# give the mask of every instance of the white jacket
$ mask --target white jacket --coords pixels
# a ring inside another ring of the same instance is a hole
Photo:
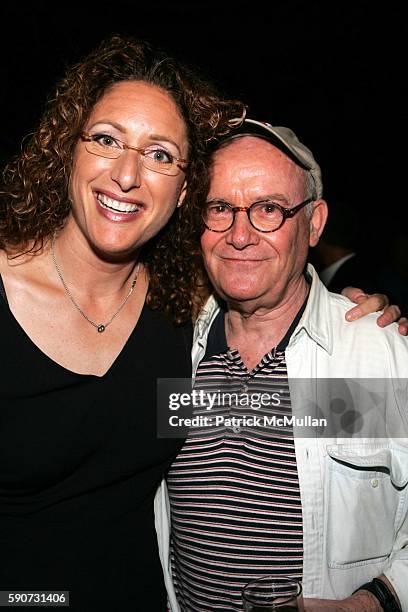
[[[390,379],[392,393],[386,407],[387,414],[397,431],[398,438],[304,438],[294,435],[303,517],[303,593],[305,597],[341,599],[350,595],[359,586],[384,573],[393,585],[404,610],[408,611],[408,417],[407,392],[408,366],[408,340],[397,333],[395,325],[382,329],[376,325],[377,315],[371,315],[351,324],[346,322],[344,316],[351,304],[341,296],[329,293],[320,281],[312,266],[307,266],[312,282],[307,306],[286,350],[286,360],[293,414],[298,413],[302,385],[296,385],[294,379],[315,380],[329,378],[366,379]],[[156,494],[155,517],[160,552],[171,612],[180,612],[172,583],[169,551],[170,515],[166,486],[164,481]],[[215,299],[211,296],[198,318],[195,328],[192,355],[194,373],[205,352],[209,329],[220,309]]]

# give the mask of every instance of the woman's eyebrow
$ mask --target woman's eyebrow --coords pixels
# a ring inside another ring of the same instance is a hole
[[[115,121],[107,119],[100,119],[94,123],[90,125],[88,129],[94,128],[99,125],[109,125],[115,128],[123,134],[125,135],[127,131],[125,127]],[[168,143],[172,145],[176,148],[181,156],[181,150],[179,145],[173,140],[168,136],[160,134],[152,133],[148,135],[149,140],[157,140]]]
[[[126,130],[124,126],[117,122],[109,119],[99,119],[90,125],[88,129],[94,128],[99,125],[107,125],[111,126],[115,128],[119,131],[124,134],[126,133]]]
[[[177,148],[177,149],[180,155],[181,154],[181,150],[178,144],[170,138],[168,136],[152,133],[154,134],[149,134],[149,139],[163,141],[173,145],[173,146]]]

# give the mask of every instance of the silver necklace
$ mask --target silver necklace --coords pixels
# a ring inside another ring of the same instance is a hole
[[[51,252],[53,261],[56,271],[67,294],[71,302],[78,311],[92,326],[96,328],[99,333],[103,333],[107,327],[111,324],[123,308],[132,294],[138,278],[140,263],[137,265],[136,272],[128,293],[117,309],[106,323],[97,323],[90,318],[81,308],[74,299],[66,283],[65,282],[60,269],[56,260],[54,248],[55,241],[55,237],[53,237],[51,245]]]

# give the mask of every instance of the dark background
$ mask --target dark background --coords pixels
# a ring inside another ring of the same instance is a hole
[[[39,118],[44,100],[66,67],[111,33],[129,34],[150,40],[196,66],[226,93],[244,99],[250,106],[250,115],[292,128],[311,149],[322,166],[326,198],[330,201],[345,200],[351,204],[350,225],[361,229],[361,244],[377,257],[386,258],[395,232],[406,231],[404,154],[406,136],[403,93],[406,79],[406,29],[402,3],[383,2],[379,7],[372,2],[358,0],[354,2],[316,1],[215,2],[113,0],[109,3],[97,2],[78,4],[39,1],[25,6],[18,3],[2,7],[1,72],[2,93],[0,154],[3,162],[17,151],[23,136],[32,130]]]

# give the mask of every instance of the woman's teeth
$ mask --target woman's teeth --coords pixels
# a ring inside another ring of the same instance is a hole
[[[106,195],[99,193],[97,196],[97,198],[100,203],[102,207],[119,212],[124,213],[131,213],[136,211],[140,209],[139,205],[121,202],[120,202],[106,196]]]

